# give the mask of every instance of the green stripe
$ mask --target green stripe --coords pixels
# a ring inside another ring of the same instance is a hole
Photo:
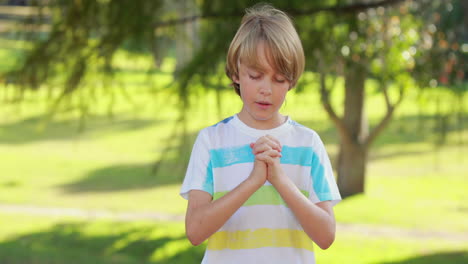
[[[286,204],[277,191],[272,185],[264,185],[253,194],[242,206],[263,205],[283,205],[287,206]],[[227,194],[229,192],[216,192],[214,195],[214,200],[216,200]],[[309,191],[300,190],[306,197],[309,197]]]

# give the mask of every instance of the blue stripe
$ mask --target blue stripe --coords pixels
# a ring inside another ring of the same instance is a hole
[[[210,150],[211,160],[214,168],[224,167],[236,164],[243,163],[254,162],[255,157],[249,145],[243,145],[243,146],[227,148],[216,149]],[[286,164],[306,166],[311,166],[312,162],[312,159],[315,154],[311,148],[305,147],[293,147],[283,146],[282,150],[282,154],[281,163]]]
[[[281,163],[284,164],[298,165],[305,166],[311,166],[312,160],[314,153],[311,147],[295,147],[283,146],[282,149],[282,154]]]
[[[252,150],[248,144],[243,146],[217,149],[210,150],[211,162],[213,164],[213,168],[224,167],[236,164],[243,163],[254,162],[255,157],[253,154]]]
[[[294,126],[305,127],[301,124],[297,123],[297,122],[290,119],[289,122],[289,123]]]
[[[212,126],[215,127],[220,124],[222,123],[226,124],[235,117],[233,116],[229,116],[231,117],[226,118],[223,120],[219,122]]]
[[[213,178],[213,173],[212,166],[211,162],[210,162],[207,168],[207,170],[205,180],[203,184],[203,190],[209,193],[213,196],[214,195]]]
[[[311,174],[313,183],[313,189],[320,201],[331,200],[331,194],[330,187],[327,180],[325,173],[324,166],[320,163],[320,159],[316,153],[314,153],[312,160],[311,170]]]
[[[330,187],[327,180],[324,167],[321,163],[319,158],[316,152],[314,152],[312,148],[308,147],[293,147],[283,146],[282,153],[281,164],[288,164],[306,166],[311,166],[311,175],[313,184],[313,188],[320,201],[331,200],[331,194]]]
[[[285,164],[305,166],[311,167],[311,173],[313,188],[320,201],[330,200],[332,195],[331,194],[330,187],[327,180],[324,167],[321,163],[317,153],[310,147],[295,147],[283,146],[282,153],[281,164]],[[229,166],[242,163],[249,163],[254,162],[255,158],[249,145],[245,145],[236,147],[216,149],[210,150],[210,156],[211,160],[207,174],[207,179],[204,186],[211,184],[211,192],[212,194],[213,178],[213,173],[211,169]]]

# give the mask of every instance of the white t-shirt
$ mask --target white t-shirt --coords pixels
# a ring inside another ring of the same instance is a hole
[[[316,132],[289,119],[279,127],[268,130],[260,130],[249,127],[234,115],[213,126],[201,130],[195,142],[180,194],[186,199],[190,190],[201,190],[210,193],[215,201],[236,187],[250,175],[255,157],[249,145],[263,135],[272,135],[280,141],[282,149],[281,165],[285,173],[295,184],[305,196],[315,203],[330,200],[334,205],[341,200],[327,153],[321,140]],[[231,217],[221,228],[208,239],[208,244],[202,263],[207,264],[231,263],[252,264],[264,263],[275,264],[308,264],[315,263],[313,244],[293,214],[274,187],[268,181],[253,194]]]

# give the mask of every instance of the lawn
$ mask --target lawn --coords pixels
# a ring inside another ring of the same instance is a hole
[[[59,217],[32,217],[19,214],[0,214],[1,218],[0,235],[0,257],[1,263],[98,263],[105,264],[116,263],[121,264],[146,263],[150,264],[163,263],[200,263],[205,245],[194,247],[185,239],[182,223],[132,221],[134,222],[115,222],[99,220],[81,220]],[[380,263],[411,264],[434,263],[455,264],[466,263],[468,255],[466,246],[460,241],[454,241],[448,238],[444,239],[431,239],[405,236],[397,237],[375,236],[358,232],[344,232],[338,234],[334,245],[326,251],[316,250],[318,263],[360,263],[367,264]]]
[[[187,203],[178,194],[192,143],[198,130],[238,111],[241,102],[232,91],[223,91],[221,104],[217,105],[215,93],[201,89],[193,98],[187,121],[185,141],[172,132],[181,130],[176,121],[179,117],[177,96],[167,88],[172,79],[164,67],[148,80],[148,75],[141,73],[145,61],[132,60],[131,64],[124,53],[120,59],[128,62],[112,85],[126,88],[117,90],[111,100],[106,96],[105,84],[96,84],[98,100],[90,100],[91,107],[84,122],[77,107],[58,113],[52,119],[47,113],[47,93],[26,93],[26,99],[20,104],[2,104],[0,111],[0,204],[61,208],[79,208],[83,210],[105,210],[113,212],[157,213],[182,217]],[[466,116],[458,122],[450,115],[444,144],[440,144],[439,120],[436,100],[443,99],[440,113],[447,115],[456,107],[466,105],[466,100],[458,102],[449,92],[431,90],[422,95],[412,89],[396,113],[394,120],[379,138],[372,148],[369,160],[365,193],[344,200],[334,208],[340,229],[335,243],[327,252],[317,249],[318,263],[397,263],[401,264],[444,263],[466,263],[468,259],[468,213],[467,174],[468,129],[463,126]],[[183,222],[137,220],[127,222],[89,217],[40,216],[23,213],[0,212],[0,263],[199,263],[205,246],[192,247],[184,237]],[[298,121],[316,130],[322,137],[333,161],[339,148],[336,131],[320,106],[316,87],[310,86],[301,93],[291,92],[282,111]],[[369,90],[368,112],[371,125],[375,124],[382,113],[381,97]],[[2,89],[5,96],[13,94],[13,86]],[[340,101],[340,93],[336,90],[334,99],[336,106]],[[71,99],[69,105],[79,105],[79,99]],[[83,91],[83,96],[91,95],[89,89]],[[3,50],[0,54],[0,61],[7,53]]]

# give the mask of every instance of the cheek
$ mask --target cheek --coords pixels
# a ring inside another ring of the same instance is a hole
[[[245,102],[246,99],[250,97],[251,97],[251,93],[250,89],[247,88],[249,87],[248,84],[244,81],[240,81],[239,83],[240,87],[241,99]]]
[[[242,93],[244,93],[248,94],[252,93],[252,92],[254,85],[251,80],[244,78],[242,79],[241,79],[239,83],[240,85],[240,89]]]
[[[283,105],[285,101],[288,90],[286,89],[287,90],[283,90],[280,92],[276,93],[275,97],[274,101],[275,100],[277,105]]]
[[[277,94],[277,98],[283,100],[284,100],[285,97],[289,90],[289,85],[285,85],[285,86],[278,87],[277,92],[278,90]]]
[[[277,101],[281,103],[282,105],[284,103],[286,95],[285,97],[285,94],[283,94],[277,97]]]

